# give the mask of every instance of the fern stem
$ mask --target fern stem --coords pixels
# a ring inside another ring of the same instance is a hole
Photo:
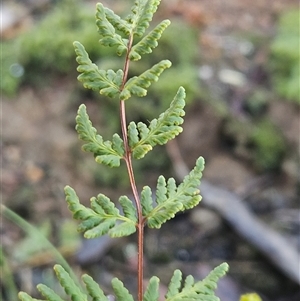
[[[138,269],[137,273],[138,295],[138,301],[143,301],[143,253],[144,227],[144,223],[141,204],[135,180],[132,163],[132,159],[131,150],[128,141],[125,101],[121,99],[120,104],[120,113],[121,127],[124,144],[125,152],[125,160],[130,183],[134,198],[137,210],[138,218],[137,230],[138,234]],[[133,38],[132,34],[129,38],[126,56],[123,70],[124,74],[121,87],[121,92],[124,87],[127,80],[129,68],[129,54],[132,46]]]
[[[128,43],[127,46],[127,51],[126,55],[125,60],[123,71],[124,73],[121,87],[121,91],[122,91],[126,83],[128,75],[129,67],[129,62],[130,62],[129,58],[129,54],[132,47],[133,40],[133,36],[132,33],[129,37]]]
[[[127,127],[126,122],[125,105],[125,101],[121,101],[120,105],[121,123],[122,131],[125,150],[125,160],[128,173],[129,179],[135,202],[137,210],[138,218],[137,231],[138,229],[138,301],[142,301],[143,297],[143,252],[144,222],[142,212],[141,204],[135,180],[132,163],[131,153],[127,137]]]

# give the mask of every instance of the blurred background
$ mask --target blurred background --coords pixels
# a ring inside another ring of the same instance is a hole
[[[188,92],[184,131],[169,148],[157,147],[142,160],[134,163],[138,187],[155,186],[158,175],[177,178],[173,152],[179,151],[188,169],[192,169],[198,156],[203,156],[207,162],[203,178],[214,186],[233,193],[257,219],[285,240],[281,250],[293,249],[298,255],[300,247],[299,168],[300,96],[299,73],[299,27],[300,13],[298,0],[164,0],[155,16],[153,24],[167,18],[173,22],[163,35],[158,48],[131,67],[130,75],[139,74],[162,59],[170,59],[173,64],[149,90],[148,95],[142,99],[132,99],[127,102],[128,120],[147,122],[165,110],[181,84]],[[79,105],[85,102],[92,122],[104,139],[109,139],[114,132],[120,133],[118,103],[83,88],[77,81],[76,61],[72,42],[78,40],[84,45],[92,60],[102,68],[120,69],[123,65],[122,58],[116,58],[115,52],[100,46],[94,19],[96,1],[70,0],[4,0],[2,4],[1,53],[1,95],[2,101],[1,130],[1,185],[2,203],[40,230],[64,256],[78,275],[88,271],[110,293],[110,279],[116,275],[134,291],[136,258],[135,237],[113,240],[106,237],[89,241],[83,240],[66,206],[63,190],[65,185],[70,185],[76,190],[83,203],[88,204],[90,198],[101,192],[116,200],[122,194],[131,194],[125,167],[112,169],[96,164],[91,154],[83,153],[75,131],[75,117]],[[179,268],[201,280],[211,268],[224,261],[230,264],[230,272],[219,289],[221,300],[237,301],[240,293],[256,291],[267,301],[290,301],[299,299],[299,283],[280,268],[237,230],[236,226],[219,213],[203,203],[191,211],[180,215],[163,226],[160,231],[146,231],[145,243],[146,277],[159,276],[163,285],[167,285],[174,269]],[[56,261],[53,253],[42,244],[39,237],[1,215],[1,294],[4,301],[17,300],[16,293],[21,289],[37,297],[35,285],[42,282],[56,288],[52,267]],[[101,1],[121,16],[126,16],[133,1]],[[233,207],[234,214],[239,215]]]

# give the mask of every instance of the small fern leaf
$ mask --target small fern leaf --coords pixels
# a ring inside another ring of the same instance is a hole
[[[194,277],[190,275],[186,277],[184,287],[187,291],[191,289],[194,284]]]
[[[116,297],[116,301],[125,301],[123,300],[130,301],[134,301],[133,297],[129,292],[124,286],[122,282],[117,278],[114,278],[111,283]]]
[[[181,287],[182,276],[182,272],[179,270],[175,270],[169,284],[168,289],[166,296],[165,296],[167,300],[170,299],[171,301],[171,298],[178,294]]]
[[[80,139],[86,143],[82,147],[83,150],[94,154],[96,162],[104,164],[111,167],[117,167],[120,165],[120,161],[123,157],[124,153],[124,148],[123,141],[118,134],[114,134],[112,141],[103,141],[102,135],[98,135],[96,130],[93,126],[91,122],[87,113],[86,106],[83,104],[79,107],[76,119],[76,130],[78,133]]]
[[[149,186],[144,186],[141,193],[141,198],[142,212],[143,216],[147,216],[150,214],[153,209],[153,205],[152,192]]]
[[[160,0],[136,0],[131,10],[132,12],[126,19],[129,23],[133,25],[133,34],[138,37],[144,36],[143,35],[145,31],[149,26],[149,22],[150,23],[153,17],[153,15],[156,11],[160,3]]]
[[[197,282],[194,286],[195,290],[199,293],[208,294],[212,294],[215,290],[217,287],[217,283],[219,279],[225,275],[229,268],[229,267],[227,263],[222,263],[211,271],[202,281]]]
[[[134,149],[132,153],[134,158],[136,159],[140,159],[144,157],[147,153],[153,149],[153,147],[149,144],[145,144],[141,145],[137,145]]]
[[[66,200],[68,205],[69,210],[72,212],[74,220],[75,219],[84,220],[88,219],[93,216],[95,216],[94,211],[89,208],[87,208],[81,204],[80,203],[77,195],[73,188],[69,187],[71,186],[66,186],[65,189]]]
[[[185,114],[184,110],[185,102],[185,92],[184,88],[180,87],[176,95],[171,103],[169,108],[165,112],[160,115],[158,119],[153,119],[150,123],[148,127],[140,121],[137,125],[133,122],[130,123],[128,127],[128,138],[132,153],[135,159],[139,159],[143,157],[157,144],[162,145],[166,144],[170,140],[171,140],[180,133],[183,131],[181,126],[184,120],[182,118]]]
[[[135,206],[134,206],[132,201],[126,196],[121,196],[119,199],[119,203],[121,204],[124,214],[125,217],[134,222],[137,222],[137,215]]]
[[[54,265],[54,270],[59,281],[61,286],[63,287],[67,295],[70,296],[72,301],[87,301],[87,296],[79,289],[78,285],[74,283],[74,282],[70,276],[64,269],[63,267],[59,265]]]
[[[149,281],[148,285],[143,297],[143,301],[158,301],[159,297],[159,278],[155,276],[153,276]]]
[[[97,283],[93,280],[93,278],[86,274],[85,273],[82,277],[82,279],[86,286],[87,291],[90,297],[92,298],[91,301],[110,301],[107,299],[109,298],[105,296],[104,293]]]
[[[18,298],[22,301],[44,301],[40,299],[33,298],[26,293],[24,292],[19,292],[18,294]]]
[[[190,209],[196,206],[201,200],[201,196],[199,195],[200,191],[200,189],[199,191],[200,181],[202,177],[202,173],[204,169],[204,159],[203,157],[199,157],[193,170],[184,178],[183,182],[179,185],[177,190],[180,194],[182,197],[182,202],[184,210]]]
[[[140,97],[146,96],[147,92],[147,88],[154,82],[156,82],[163,71],[171,66],[171,62],[168,60],[162,60],[162,61],[151,67],[151,68],[140,75],[139,76],[135,76],[129,79],[125,85],[124,89],[123,90],[120,94],[120,100],[125,100],[132,96],[133,95]]]
[[[189,301],[220,301],[214,292],[217,286],[217,281],[225,274],[228,269],[228,266],[225,262],[210,272],[210,274],[203,280],[195,283],[194,279],[190,274],[186,279],[182,286],[182,275],[181,271],[177,270],[174,273],[169,285],[168,290],[165,301],[180,301],[184,300]]]
[[[37,287],[38,291],[45,297],[47,301],[65,301],[51,289],[45,285],[41,284],[40,283]]]
[[[121,215],[118,208],[115,207],[115,205],[107,196],[100,194],[96,197],[91,197],[91,208],[87,208],[81,204],[75,191],[71,187],[67,186],[65,188],[66,199],[69,209],[72,213],[74,219],[81,221],[77,228],[79,232],[84,232],[84,236],[89,239],[108,234],[113,237],[128,236],[136,231],[136,227],[135,227],[137,219],[136,214],[136,209],[132,206],[129,205],[128,200],[131,201],[126,197],[121,197],[122,206],[126,216]],[[119,224],[116,222],[122,222]]]
[[[101,221],[98,225],[94,225],[88,230],[89,229],[84,229],[85,233],[84,232],[84,237],[88,239],[92,239],[97,237],[102,236],[108,233],[110,229],[114,227],[116,223],[116,218],[112,218],[105,220]],[[81,230],[89,223],[84,221],[82,224],[82,227],[77,228],[80,230]]]
[[[116,28],[121,32],[125,34],[123,35],[129,36],[131,32],[131,27],[129,23],[128,25],[128,22],[122,19],[110,9],[106,7],[104,7],[105,14],[108,21]]]
[[[202,176],[202,172],[204,167],[204,160],[201,156],[197,161],[194,169],[186,176],[181,184],[177,187],[174,179],[170,178],[166,183],[165,177],[161,176],[158,178],[156,190],[156,201],[155,199],[156,206],[149,212],[149,200],[147,200],[147,213],[145,217],[147,220],[147,225],[151,228],[160,228],[163,223],[172,218],[180,211],[182,211],[193,208],[195,206],[200,202],[201,198],[199,194],[199,190],[200,180]],[[148,192],[147,199],[150,197]]]
[[[104,215],[104,218],[106,214],[107,216],[108,217],[116,216],[120,216],[120,214],[119,209],[115,207],[115,205],[108,197],[103,194],[98,194],[98,196],[96,197],[91,198],[91,208],[96,212]],[[101,211],[98,209],[101,208]],[[95,211],[98,210],[99,210],[99,212]]]
[[[148,213],[146,217],[147,221],[147,225],[151,228],[155,228],[159,229],[163,223],[170,219],[174,217],[176,213],[182,210],[183,206],[176,194],[172,197],[168,195],[168,189],[166,189],[166,182],[164,177],[160,176],[158,179],[156,193],[156,201],[157,206],[149,213]],[[168,183],[171,182],[169,178]]]
[[[159,24],[149,33],[141,40],[135,45],[131,48],[129,55],[129,59],[133,61],[136,61],[141,59],[141,55],[146,54],[152,53],[152,49],[156,48],[158,46],[158,42],[156,42],[160,39],[163,32],[170,24],[170,20],[164,20]]]
[[[122,82],[123,75],[123,71],[118,69],[117,73],[110,69],[108,71],[104,70],[100,70],[96,64],[92,63],[83,45],[76,40],[73,44],[77,55],[76,60],[79,65],[76,70],[81,74],[78,76],[78,80],[83,83],[84,87],[98,92],[102,94],[112,98],[119,95]]]
[[[121,18],[116,18],[116,15],[112,13],[106,9],[104,7],[101,3],[98,3],[96,7],[97,11],[96,12],[96,24],[98,28],[98,31],[102,38],[99,41],[102,45],[111,47],[116,46],[117,48],[117,54],[120,56],[127,51],[127,45],[128,41],[127,39],[123,39],[120,35],[116,33],[114,25],[117,24],[119,28],[126,29],[124,22],[121,22]],[[108,15],[109,19],[114,23],[112,25],[107,18]]]
[[[120,237],[128,236],[132,234],[136,231],[136,224],[131,221],[124,221],[120,223],[116,225],[116,226],[109,230],[108,235],[113,238]]]

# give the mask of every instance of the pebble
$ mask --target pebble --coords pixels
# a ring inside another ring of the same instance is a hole
[[[190,213],[190,221],[197,227],[201,230],[205,232],[212,232],[216,231],[221,227],[222,221],[221,217],[213,211],[209,209],[198,207],[200,208],[194,208]]]

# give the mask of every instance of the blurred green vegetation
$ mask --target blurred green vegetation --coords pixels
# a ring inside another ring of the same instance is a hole
[[[280,169],[281,164],[287,149],[286,142],[281,132],[266,116],[253,120],[240,120],[229,116],[224,123],[223,128],[223,133],[225,138],[231,147],[233,151],[237,156],[250,162],[260,172],[277,170]]]
[[[44,16],[32,29],[13,40],[1,42],[2,52],[1,63],[3,67],[1,89],[6,95],[13,96],[18,92],[18,88],[21,83],[26,83],[34,86],[38,86],[51,77],[64,74],[65,75],[73,71],[73,77],[76,69],[75,53],[72,44],[74,40],[79,39],[86,47],[92,58],[103,55],[105,50],[101,49],[97,43],[98,37],[95,24],[91,20],[91,11],[78,0],[64,0],[55,5],[51,11]]]
[[[300,28],[299,24],[300,16],[300,9],[295,9],[282,13],[282,14],[279,20],[277,33],[271,45],[270,67],[271,77],[273,82],[274,88],[278,95],[286,99],[300,104]]]

